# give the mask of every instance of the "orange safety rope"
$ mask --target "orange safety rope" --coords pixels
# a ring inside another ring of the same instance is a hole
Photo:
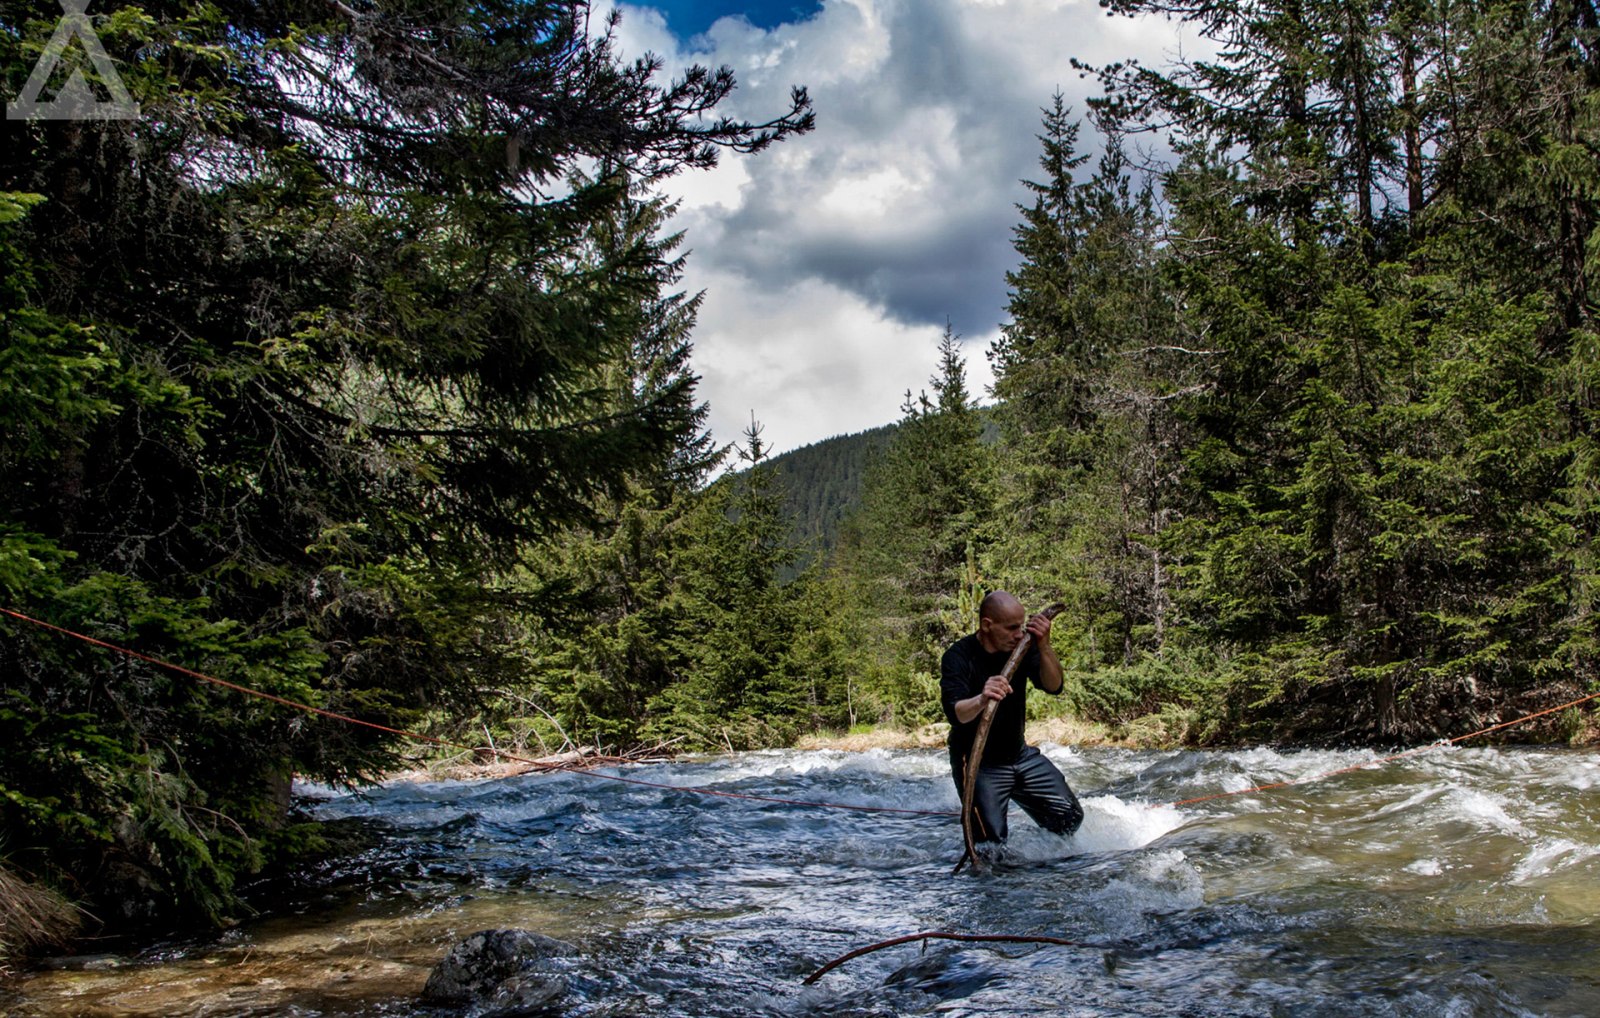
[[[683,786],[603,773],[544,762],[491,747],[475,747],[403,729],[386,726],[244,686],[49,623],[0,606],[1,614],[215,685],[306,712],[445,748],[459,749],[476,753],[486,750],[497,757],[528,764],[543,772],[557,771],[635,785],[733,799],[767,802],[789,805],[871,812],[934,816],[957,816],[955,812],[825,802],[738,793],[696,786]]]
[[[477,753],[487,750],[496,757],[527,764],[543,772],[561,772],[647,787],[727,798],[800,806],[869,812],[929,816],[958,816],[957,811],[929,810],[837,803],[737,793],[697,786],[681,786],[543,762],[492,747],[470,746],[403,729],[389,727],[244,686],[25,615],[0,606],[1,614],[215,685],[295,709],[433,745]],[[1462,735],[1346,767],[1300,778],[1151,805],[1147,808],[1176,807],[1309,783],[1402,759],[1446,745],[1456,744],[1600,698],[1600,691],[1546,709]]]

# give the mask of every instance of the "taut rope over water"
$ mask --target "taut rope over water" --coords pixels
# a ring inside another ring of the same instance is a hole
[[[0,614],[217,686],[294,709],[350,724],[441,747],[477,753],[485,751],[500,759],[522,763],[541,773],[559,772],[632,785],[725,798],[796,806],[846,810],[875,813],[929,816],[952,816],[950,811],[838,803],[739,793],[697,786],[684,786],[600,772],[520,755],[493,747],[477,747],[408,730],[391,727],[297,701],[242,685],[53,624],[1,606]]]

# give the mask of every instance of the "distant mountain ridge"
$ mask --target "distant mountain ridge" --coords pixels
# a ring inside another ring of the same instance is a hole
[[[838,544],[842,523],[863,499],[865,475],[873,459],[887,448],[899,426],[896,422],[859,432],[831,437],[766,459],[767,465],[773,469],[784,490],[786,512],[792,522],[794,541],[803,550],[802,567],[819,556],[825,558]],[[977,409],[985,427],[980,440],[987,445],[999,440],[999,428],[993,406]]]
[[[893,423],[864,431],[832,437],[771,457],[767,462],[782,485],[787,513],[792,521],[794,540],[804,550],[804,562],[825,556],[837,545],[841,523],[861,501],[864,478],[869,462],[887,447],[899,424]]]

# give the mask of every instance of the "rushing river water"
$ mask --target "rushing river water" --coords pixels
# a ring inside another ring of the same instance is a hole
[[[1188,1015],[1600,1015],[1600,755],[1566,750],[1447,748],[1306,784],[1175,807],[1150,805],[1311,776],[1373,759],[1363,752],[1153,752],[1044,746],[1085,801],[1086,823],[1071,840],[1045,834],[1013,808],[1011,844],[983,873],[949,874],[961,848],[956,819],[796,807],[615,783],[587,775],[533,775],[476,783],[399,784],[352,794],[307,787],[322,818],[371,818],[387,830],[379,847],[305,879],[309,892],[295,914],[250,922],[212,943],[179,945],[29,976],[0,1010],[19,1016],[177,1015],[426,1016],[446,1014],[416,1002],[429,969],[455,941],[480,928],[528,927],[577,945],[566,1014],[602,1016]],[[846,752],[765,752],[626,770],[631,777],[742,793],[929,810],[957,809],[942,751]],[[804,976],[848,950],[919,930],[1063,937],[1095,946],[975,945],[936,941],[871,952],[803,987]]]

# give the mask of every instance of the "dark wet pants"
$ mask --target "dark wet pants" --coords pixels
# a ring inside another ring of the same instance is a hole
[[[1013,799],[1043,829],[1063,835],[1075,833],[1083,819],[1083,811],[1060,771],[1035,747],[1025,745],[1016,760],[1009,764],[980,766],[974,790],[976,811],[974,837],[976,841],[1005,841],[1008,833],[1006,816],[1009,802]],[[962,790],[963,778],[960,761],[952,761],[952,771],[959,795]]]

